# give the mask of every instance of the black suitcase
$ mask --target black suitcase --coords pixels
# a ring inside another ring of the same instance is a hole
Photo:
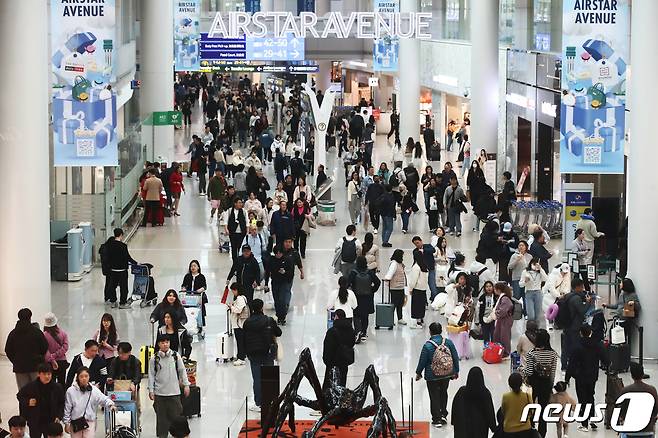
[[[183,410],[183,416],[190,418],[194,416],[201,417],[201,396],[200,387],[196,386],[190,386],[190,392],[188,397],[185,397],[184,394],[181,394]]]
[[[428,161],[440,161],[441,159],[441,155],[440,144],[436,143],[434,144],[429,146],[427,150],[427,157]]]
[[[630,365],[631,359],[630,348],[628,343],[615,345],[611,344],[608,345],[608,350],[609,366],[608,370],[612,373],[623,373],[628,372]]]
[[[611,418],[616,404],[616,401],[620,394],[624,386],[622,379],[617,374],[608,372],[606,377],[606,384],[605,401],[606,405],[605,416],[605,428],[610,429]]]
[[[389,286],[388,300],[386,300],[384,290],[388,281],[382,281],[382,302],[375,305],[375,329],[385,328],[392,330],[395,324],[394,320],[395,318],[395,306],[391,303],[390,288]]]

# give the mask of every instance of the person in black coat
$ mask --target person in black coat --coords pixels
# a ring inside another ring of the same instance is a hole
[[[476,206],[481,196],[490,190],[493,191],[490,187],[487,186],[485,176],[477,160],[474,160],[471,164],[468,174],[467,181],[467,185],[468,195],[472,206]],[[475,228],[474,226],[473,231],[479,230],[479,226],[477,222]]]
[[[577,397],[580,404],[594,404],[595,388],[599,373],[599,364],[601,363],[607,367],[608,363],[608,358],[604,351],[602,343],[592,338],[592,328],[587,324],[583,324],[580,329],[580,337],[579,344],[571,353],[565,377],[567,386],[573,376],[575,380]],[[589,419],[582,421],[582,428],[589,430],[590,426],[595,431],[597,426],[594,423],[590,424]],[[593,414],[593,409],[590,412],[590,419]]]
[[[36,379],[36,374],[38,365],[44,362],[45,355],[48,349],[48,344],[43,332],[31,322],[32,313],[30,309],[24,308],[18,311],[18,320],[15,327],[9,334],[6,340],[5,347],[5,352],[13,367],[13,371],[15,375],[17,386],[19,390],[28,383]]]
[[[209,302],[206,294],[207,286],[207,282],[205,277],[201,272],[200,262],[197,260],[192,260],[188,266],[188,272],[185,276],[181,285],[181,290],[201,294],[201,321],[197,323],[198,333],[201,333],[206,324],[205,322],[206,314],[206,304]],[[185,319],[187,321],[186,316]]]
[[[273,213],[270,225],[270,233],[273,240],[277,245],[282,245],[285,240],[290,238],[294,238],[295,234],[295,226],[293,217],[288,208],[288,202],[282,200],[279,205],[279,209]]]
[[[240,246],[247,232],[247,214],[243,208],[243,202],[241,198],[236,198],[233,203],[233,207],[229,210],[227,220],[226,231],[229,235],[232,258],[235,261],[239,256],[239,252]]]
[[[158,327],[164,325],[164,314],[167,313],[174,314],[177,320],[181,322],[182,325],[187,324],[187,317],[184,309],[179,299],[176,291],[172,289],[169,289],[162,300],[154,309],[150,316],[151,323],[158,323]]]
[[[461,387],[457,392],[453,400],[452,406],[451,423],[454,428],[454,438],[487,438],[490,431],[495,433],[496,427],[496,417],[491,394],[485,385],[483,373],[480,367],[476,366],[470,369],[467,379],[466,385]]]
[[[415,202],[417,202],[417,197],[418,185],[420,182],[420,176],[417,170],[414,165],[410,162],[407,167],[404,168],[404,172],[405,178],[404,184],[411,196],[411,199]]]
[[[490,259],[495,263],[497,263],[503,251],[503,244],[502,239],[499,235],[499,226],[495,221],[490,221],[485,226],[480,237],[476,251],[477,254],[482,256],[485,260]]]
[[[568,313],[571,320],[569,324],[563,329],[561,359],[562,370],[566,372],[572,352],[578,347],[579,334],[585,318],[585,314],[590,305],[592,299],[590,295],[585,293],[585,288],[584,283],[580,278],[576,278],[571,281],[571,292],[564,297],[565,303],[569,309]]]
[[[89,382],[97,386],[103,393],[108,373],[106,360],[98,354],[99,344],[94,340],[85,341],[85,350],[74,357],[69,368],[66,380],[66,385],[67,389],[72,385],[76,377],[77,371],[83,366],[89,367]],[[85,362],[89,363],[87,366]]]
[[[499,261],[499,280],[511,283],[511,277],[508,265],[512,254],[517,250],[520,240],[517,233],[514,232],[511,222],[503,222],[500,237],[502,238],[503,248]]]
[[[112,361],[108,370],[108,377],[106,382],[108,389],[114,389],[114,380],[131,380],[131,390],[134,394],[139,388],[142,377],[140,360],[132,354],[132,345],[127,342],[120,342],[118,345],[118,356]]]
[[[242,245],[242,255],[235,260],[227,276],[227,286],[235,275],[237,283],[241,284],[244,288],[244,295],[247,299],[248,303],[252,302],[255,286],[259,284],[261,280],[261,276],[260,267],[257,260],[253,255],[250,245]]]
[[[349,273],[348,278],[349,288],[353,290],[357,299],[358,306],[354,311],[354,316],[353,321],[356,334],[355,339],[356,343],[364,342],[368,337],[367,333],[369,322],[369,315],[374,313],[374,293],[378,290],[381,283],[374,270],[368,270],[365,256],[359,256],[356,260],[355,268]],[[365,276],[369,277],[367,286],[360,280]]]
[[[545,272],[550,272],[548,265],[548,261],[553,255],[553,253],[548,251],[545,247],[545,238],[542,230],[538,230],[533,233],[533,241],[529,248],[528,253],[540,260],[540,264]]]
[[[63,417],[65,400],[65,394],[63,389],[60,384],[52,380],[52,370],[48,364],[40,364],[37,371],[38,378],[21,388],[17,395],[20,415],[27,420],[31,437],[36,438],[46,437],[47,426],[51,423],[60,421]]]
[[[393,247],[389,242],[390,237],[393,231],[393,223],[397,214],[395,197],[392,192],[392,188],[389,184],[385,184],[385,191],[377,201],[379,208],[380,217],[382,221],[382,247]]]
[[[128,269],[130,264],[139,264],[129,254],[127,245],[122,240],[125,234],[121,228],[116,228],[113,233],[115,238],[105,243],[104,257],[107,258],[110,270],[109,274],[110,284],[105,290],[105,301],[112,303],[112,307],[117,307],[116,287],[119,286],[120,290],[120,299],[119,306],[129,309],[131,301],[128,300]]]
[[[511,219],[509,214],[509,210],[512,202],[516,200],[516,188],[514,183],[512,180],[512,176],[510,172],[506,171],[503,174],[504,185],[502,190],[498,197],[498,205],[502,212],[501,221],[505,222],[509,222]]]
[[[378,201],[385,192],[385,187],[380,181],[380,176],[376,174],[373,177],[373,183],[368,186],[365,195],[365,202],[368,209],[372,225],[376,233],[379,231],[381,206]]]
[[[324,339],[323,350],[323,361],[326,366],[323,388],[326,388],[331,378],[333,368],[338,369],[339,385],[345,387],[349,365],[353,364],[355,360],[354,356],[355,334],[351,322],[347,320],[344,310],[338,309],[335,314],[333,325],[327,332]]]

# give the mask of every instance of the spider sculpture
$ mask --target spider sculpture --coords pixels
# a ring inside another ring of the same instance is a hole
[[[305,348],[301,353],[298,364],[291,378],[283,392],[273,404],[268,414],[262,430],[267,431],[273,427],[272,437],[278,437],[287,416],[291,431],[295,433],[294,408],[295,404],[313,409],[321,412],[322,416],[309,431],[304,432],[303,438],[314,438],[324,423],[336,426],[346,425],[360,418],[373,416],[373,421],[367,433],[367,438],[390,437],[397,438],[396,423],[386,399],[382,396],[377,375],[372,364],[367,368],[362,382],[354,391],[339,384],[340,376],[337,368],[332,368],[331,377],[323,389],[317,376],[309,348]],[[307,379],[314,391],[317,400],[310,400],[302,397],[297,394],[301,382],[303,378]],[[365,406],[369,387],[373,391],[374,404]]]

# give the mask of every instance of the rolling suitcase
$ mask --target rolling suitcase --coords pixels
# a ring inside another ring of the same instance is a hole
[[[615,373],[608,372],[606,375],[606,383],[605,402],[606,404],[604,424],[606,429],[610,429],[611,420],[614,409],[616,406],[616,401],[624,387],[623,380]]]
[[[190,386],[190,392],[188,397],[185,397],[184,394],[181,394],[181,400],[183,408],[183,416],[190,418],[194,416],[201,417],[201,394],[200,387],[196,386]]]
[[[234,339],[230,317],[230,309],[227,310],[227,331],[219,334],[216,341],[216,350],[217,348],[216,359],[217,363],[221,362],[226,363],[235,360],[235,348]]]
[[[395,306],[391,302],[390,291],[389,287],[388,298],[385,298],[385,294],[384,292],[386,281],[384,281],[382,287],[382,302],[377,304],[375,310],[375,329],[383,328],[387,328],[390,330],[392,330],[394,326],[394,322]]]
[[[335,317],[335,310],[328,310],[327,313],[327,330],[333,327],[333,325]]]
[[[510,374],[511,374],[519,372],[519,369],[521,365],[521,355],[517,352],[519,351],[515,351],[510,354]]]
[[[151,323],[151,329],[152,341],[150,345],[144,345],[140,347],[139,355],[139,359],[141,363],[141,370],[143,378],[148,376],[150,360],[153,356],[155,352],[154,347],[154,337],[155,323]]]
[[[441,160],[440,153],[440,144],[439,144],[435,142],[435,143],[429,146],[427,150],[427,157],[428,161],[439,161]]]
[[[615,373],[624,373],[628,371],[630,366],[631,358],[630,349],[628,343],[615,345],[611,344],[608,345],[609,371]]]

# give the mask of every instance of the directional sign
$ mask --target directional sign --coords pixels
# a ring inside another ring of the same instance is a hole
[[[257,61],[301,61],[305,59],[305,42],[304,38],[296,38],[292,35],[288,34],[284,37],[276,38],[271,37],[257,38],[246,38],[246,59]]]
[[[200,56],[201,60],[242,60],[247,59],[246,54],[247,53],[245,37],[232,39],[230,38],[209,38],[207,33],[201,33],[200,48]]]
[[[294,74],[298,74],[317,73],[319,70],[319,65],[315,64],[317,65],[289,65],[288,68],[288,72]]]

